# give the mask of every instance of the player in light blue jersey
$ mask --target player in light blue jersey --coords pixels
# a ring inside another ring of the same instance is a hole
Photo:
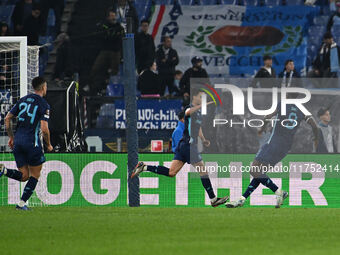
[[[171,177],[175,177],[180,170],[181,170],[185,163],[191,164],[193,166],[199,171],[202,184],[208,195],[211,201],[211,205],[214,207],[224,204],[229,198],[229,196],[221,197],[217,197],[214,191],[208,174],[204,168],[204,163],[198,149],[198,139],[201,139],[206,147],[210,147],[210,142],[204,137],[201,126],[202,120],[201,109],[202,99],[201,99],[203,92],[199,90],[191,90],[192,104],[186,107],[184,112],[185,114],[185,127],[182,138],[177,146],[170,168],[163,166],[150,166],[146,165],[142,162],[139,162],[132,173],[131,178],[133,178],[144,171],[149,171],[154,173]],[[208,105],[214,102],[209,102]]]

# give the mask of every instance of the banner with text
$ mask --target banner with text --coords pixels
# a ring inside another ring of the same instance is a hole
[[[251,6],[227,5],[193,6],[183,6],[176,5],[157,5],[150,24],[152,35],[155,39],[156,46],[160,43],[163,36],[170,36],[173,40],[173,48],[177,50],[180,60],[178,68],[184,71],[191,66],[190,60],[194,55],[203,58],[203,65],[210,74],[230,74],[234,75],[245,74],[253,74],[262,64],[262,56],[267,55],[273,56],[274,68],[278,71],[283,70],[285,60],[292,58],[298,71],[306,66],[307,50],[307,30],[311,20],[319,11],[318,7],[302,6],[256,7]]]
[[[127,206],[127,188],[127,154],[76,154],[69,153],[65,154],[46,154],[47,161],[44,165],[34,197],[30,201],[31,205],[80,206]],[[290,154],[278,166],[277,170],[268,174],[276,184],[289,192],[289,197],[285,203],[285,207],[295,206],[310,207],[321,206],[325,207],[340,208],[340,200],[339,155]],[[209,206],[210,202],[202,186],[198,173],[186,164],[174,179],[148,172],[143,172],[140,176],[140,201],[142,206],[174,207],[178,206],[199,207]],[[217,155],[202,155],[209,170],[212,184],[219,196],[230,194],[231,201],[239,198],[244,190],[250,182],[249,172],[246,172],[255,155],[251,154],[238,155],[234,154],[221,154]],[[25,185],[3,176],[0,180],[0,206],[17,204],[20,199],[20,193]],[[275,195],[268,189],[261,185],[247,201],[246,206],[275,206]],[[161,164],[170,167],[173,154],[140,154],[140,159],[151,165]],[[8,168],[15,168],[15,163],[11,154],[4,154],[1,162]]]
[[[183,101],[174,99],[169,100],[163,99],[156,100],[152,99],[141,99],[137,101],[138,112],[137,115],[137,129],[153,129],[172,130],[176,128],[178,120],[177,115],[180,110],[181,110],[182,102]],[[115,113],[114,117],[115,123],[115,129],[126,129],[126,123],[125,104],[124,100],[115,100]]]

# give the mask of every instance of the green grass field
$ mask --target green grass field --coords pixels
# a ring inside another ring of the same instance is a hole
[[[198,254],[329,254],[339,254],[340,248],[340,210],[321,208],[317,209],[287,208],[278,209],[266,208],[240,208],[236,209],[216,208],[107,208],[67,208],[57,207],[34,208],[34,211],[27,212],[15,211],[13,207],[0,207],[0,254],[102,254]]]

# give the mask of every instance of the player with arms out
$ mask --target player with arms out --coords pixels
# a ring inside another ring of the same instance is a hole
[[[21,182],[28,181],[25,187],[20,202],[15,208],[19,210],[29,210],[26,203],[33,193],[36,187],[42,167],[42,165],[45,161],[43,150],[39,135],[41,129],[48,151],[52,151],[53,148],[50,142],[50,135],[48,125],[50,107],[46,101],[42,98],[46,95],[47,89],[47,84],[44,78],[40,77],[35,77],[32,82],[34,93],[21,98],[10,111],[6,116],[5,120],[6,130],[9,137],[9,141],[8,143],[13,152],[16,163],[19,170],[12,169],[8,169],[2,164],[0,164],[0,177],[3,175]],[[17,128],[14,136],[12,126],[12,119],[17,116]]]
[[[179,143],[176,149],[174,158],[171,164],[170,169],[164,166],[148,166],[141,162],[138,163],[131,176],[133,178],[144,171],[149,171],[154,173],[171,177],[175,177],[180,170],[181,170],[185,163],[191,164],[193,166],[199,171],[202,184],[206,191],[211,201],[211,206],[216,207],[225,203],[229,197],[227,196],[220,198],[216,197],[210,181],[209,176],[205,170],[203,161],[197,147],[198,137],[200,137],[206,147],[210,146],[210,142],[204,137],[201,126],[202,118],[200,108],[201,110],[201,97],[203,92],[199,90],[195,90],[191,92],[192,98],[192,105],[185,108],[185,127],[182,138]],[[213,103],[212,101],[207,104]]]
[[[244,205],[245,201],[260,184],[262,184],[272,190],[276,196],[276,208],[280,208],[284,201],[288,196],[288,192],[279,189],[268,176],[265,172],[270,166],[274,167],[279,162],[287,155],[294,141],[294,137],[300,125],[301,121],[305,120],[312,128],[314,136],[314,145],[316,146],[318,142],[318,130],[317,125],[312,116],[305,116],[303,112],[293,104],[286,104],[286,115],[281,115],[281,105],[280,101],[277,108],[274,113],[264,117],[265,123],[258,132],[259,136],[266,129],[266,125],[270,122],[274,122],[274,126],[270,138],[260,149],[256,155],[255,160],[253,161],[250,173],[253,178],[247,189],[239,200],[227,203],[226,206],[230,208],[240,207]],[[287,96],[291,98],[296,98],[298,94],[291,93]],[[270,120],[275,116],[274,120]]]

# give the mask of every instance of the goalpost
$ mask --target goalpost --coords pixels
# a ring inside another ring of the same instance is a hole
[[[39,76],[39,52],[40,46],[27,46],[27,37],[0,37],[0,102],[1,106],[0,117],[0,150],[1,154],[0,161],[4,163],[7,168],[17,168],[10,152],[11,151],[7,144],[8,140],[4,123],[4,119],[7,113],[16,102],[22,97],[33,91],[31,82],[34,77]],[[16,204],[20,198],[20,196],[24,183],[20,183],[6,178],[0,178],[0,205],[12,204]],[[42,204],[35,194],[31,200],[30,205],[40,205]]]

